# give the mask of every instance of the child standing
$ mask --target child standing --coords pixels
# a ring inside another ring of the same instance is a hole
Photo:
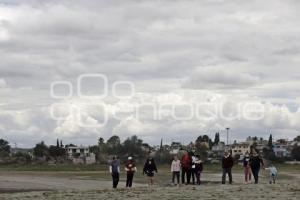
[[[269,170],[269,182],[271,185],[273,181],[273,184],[275,184],[278,172],[275,166],[274,165],[270,165],[270,166],[271,167],[267,168],[264,169]]]
[[[174,160],[173,160],[171,165],[172,179],[172,183],[175,184],[175,178],[176,176],[177,182],[176,186],[177,184],[179,187],[180,180],[179,182],[180,178],[180,173],[181,163],[177,156],[174,156]]]

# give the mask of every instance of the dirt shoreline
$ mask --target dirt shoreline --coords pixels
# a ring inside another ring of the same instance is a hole
[[[96,180],[85,177],[63,177],[23,175],[0,175],[0,200],[26,199],[30,200],[45,199],[70,199],[74,200],[85,199],[125,199],[136,200],[157,199],[161,200],[190,199],[245,199],[249,200],[251,199],[260,200],[265,199],[296,200],[300,199],[300,177],[296,174],[284,173],[279,178],[276,184],[269,185],[267,176],[261,176],[259,184],[243,184],[243,174],[234,174],[234,183],[231,185],[220,185],[220,174],[205,174],[203,178],[203,183],[201,186],[183,185],[179,187],[170,186],[169,181],[162,185],[157,185],[150,190],[145,184],[135,184],[133,189],[128,189],[124,188],[125,183],[120,181],[119,189],[115,190],[111,189],[111,181],[105,180]]]

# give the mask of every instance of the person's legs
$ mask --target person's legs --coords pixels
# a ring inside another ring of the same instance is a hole
[[[129,180],[128,187],[132,187],[133,178],[134,174],[133,173],[129,173]]]
[[[195,169],[191,169],[192,185],[193,184],[195,184],[196,173]]]
[[[172,174],[172,183],[175,184],[175,178],[176,172],[173,171]]]
[[[256,175],[257,179],[256,183],[258,183],[259,178],[259,174],[260,168],[258,168],[256,172]]]
[[[197,184],[200,185],[201,183],[201,179],[200,181],[201,175],[200,171],[199,173],[198,171],[196,175],[197,179]]]
[[[187,172],[187,184],[190,184],[191,174],[191,169],[188,169]]]
[[[252,168],[252,170],[253,176],[255,180],[255,184],[259,183],[258,182],[258,180],[259,168]]]
[[[186,170],[185,168],[182,168],[182,175],[181,176],[182,180],[182,184],[186,183],[185,182],[185,178]]]
[[[128,173],[127,173],[126,186],[127,187],[129,187],[130,178],[130,174]]]
[[[226,175],[227,171],[224,167],[223,169],[222,180],[222,184],[225,184],[226,179]]]
[[[252,171],[251,173],[251,169],[252,168],[248,167],[248,178],[249,182],[251,181]]]
[[[117,187],[119,180],[119,173],[114,173],[112,174],[113,182],[113,188],[117,188]]]
[[[229,168],[227,172],[229,177],[229,183],[232,184],[232,175],[231,168]]]
[[[178,186],[180,183],[180,172],[174,172],[176,173],[177,181]]]
[[[244,170],[245,182],[248,182],[248,168],[246,167],[244,167]]]
[[[273,181],[274,185],[276,181],[276,175],[272,175]]]
[[[113,188],[115,188],[115,175],[116,174],[112,173],[112,180]]]

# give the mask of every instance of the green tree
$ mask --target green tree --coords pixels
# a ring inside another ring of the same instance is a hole
[[[291,155],[292,153],[293,158],[299,161],[300,161],[300,146],[295,145],[292,150]]]
[[[57,139],[57,143],[56,147],[59,148],[59,139]]]
[[[43,141],[40,143],[36,144],[36,145],[33,150],[34,150],[34,156],[39,157],[45,157],[49,156],[49,150],[48,148]]]
[[[143,153],[142,148],[143,141],[136,136],[135,135],[131,137],[126,139],[123,143],[122,147],[122,151],[123,155],[129,156],[133,156],[137,158],[142,158],[144,157]]]
[[[10,148],[9,142],[3,139],[0,139],[0,155],[1,157],[5,157],[9,155],[11,147]]]
[[[298,135],[295,139],[294,137],[294,141],[300,142],[300,135]]]
[[[61,146],[56,147],[58,146],[51,145],[48,150],[49,151],[49,155],[54,158],[56,158],[60,157],[65,156],[65,149],[60,147]]]
[[[113,135],[115,136],[113,136],[107,140],[106,145],[106,153],[110,154],[111,156],[112,154],[117,155],[121,150],[121,142],[119,136]]]
[[[218,131],[215,135],[214,142],[215,146],[216,144],[217,146],[220,141],[220,136]]]

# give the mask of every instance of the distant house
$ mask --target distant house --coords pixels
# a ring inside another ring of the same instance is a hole
[[[180,150],[182,147],[181,143],[179,142],[172,142],[170,148],[170,154],[174,154],[172,155],[178,154]]]
[[[68,158],[72,160],[74,164],[91,164],[96,163],[95,154],[90,152],[89,147],[81,146],[68,146],[64,149],[66,149],[66,151]]]
[[[279,158],[287,157],[291,157],[291,152],[289,150],[289,146],[284,144],[274,144],[273,146],[273,150],[276,157],[281,157]]]
[[[247,152],[250,153],[250,151],[251,145],[247,142],[243,142],[239,143],[236,143],[231,146],[232,154],[232,156],[239,155],[243,155]]]
[[[213,145],[211,150],[214,156],[218,157],[222,157],[224,154],[226,147],[224,143],[225,142],[220,142],[216,145]]]

